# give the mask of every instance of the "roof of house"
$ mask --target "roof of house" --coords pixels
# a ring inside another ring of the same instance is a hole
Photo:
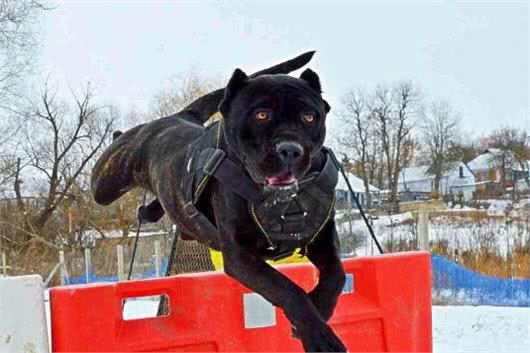
[[[399,182],[401,183],[408,182],[423,181],[432,180],[434,177],[434,175],[428,173],[429,166],[415,166],[413,167],[403,168],[400,173]],[[459,167],[466,165],[462,162],[454,162],[452,166],[450,167],[449,172],[444,173],[444,175],[448,175]]]
[[[400,173],[399,181],[402,182],[408,181],[406,182],[416,181],[429,180],[433,179],[434,176],[428,173],[428,166],[416,166],[414,167],[403,168]]]
[[[487,148],[484,152],[468,163],[468,167],[472,170],[481,170],[493,168],[499,168],[502,161],[498,158],[502,154],[502,150],[497,148]],[[507,157],[508,168],[511,169],[520,171],[522,170],[518,162],[515,161],[512,153],[509,153]],[[526,161],[527,166],[526,166],[525,170],[528,170],[530,166],[530,161]]]
[[[352,187],[354,192],[359,193],[364,193],[365,189],[364,184],[362,179],[352,174],[347,172],[348,179]],[[348,190],[347,184],[346,183],[341,173],[339,173],[339,178],[338,183],[336,189],[341,190]],[[370,184],[369,185],[370,192],[379,192],[380,190],[376,187]]]

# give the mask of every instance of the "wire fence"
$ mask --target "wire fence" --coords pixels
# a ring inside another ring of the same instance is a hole
[[[530,251],[530,209],[523,208],[509,215],[492,215],[482,211],[431,211],[421,222],[421,212],[409,212],[394,214],[373,213],[369,218],[377,236],[387,252],[408,251],[422,249],[430,250],[434,254],[432,258],[433,274],[433,297],[437,303],[504,305],[529,305]],[[171,225],[165,222],[159,224],[142,227],[132,275],[132,279],[143,279],[175,274],[209,271],[214,269],[210,250],[199,242],[180,240]],[[43,278],[50,277],[49,285],[72,284],[125,280],[132,256],[134,236],[127,237],[96,239],[94,247],[66,249],[54,256],[55,260],[47,266]],[[360,216],[353,208],[337,209],[336,220],[343,257],[378,255],[378,251],[370,237]],[[8,273],[13,263],[3,255],[0,265],[0,273]],[[56,261],[63,257],[63,265],[58,266]]]

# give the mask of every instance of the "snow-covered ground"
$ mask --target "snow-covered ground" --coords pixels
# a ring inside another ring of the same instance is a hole
[[[479,306],[433,306],[433,347],[435,353],[452,353],[461,352],[472,353],[493,352],[497,353],[512,352],[530,352],[530,308]],[[156,315],[157,303],[152,301],[137,301],[127,303],[124,315],[128,319]]]
[[[447,244],[449,250],[457,249],[461,252],[468,250],[474,250],[481,247],[495,250],[499,255],[504,256],[511,253],[514,247],[524,247],[530,237],[530,227],[528,223],[530,212],[526,203],[524,209],[521,202],[514,205],[509,217],[503,218],[487,218],[475,219],[471,217],[465,217],[460,214],[453,216],[445,215],[431,216],[429,224],[429,234],[431,242]],[[417,226],[411,212],[387,216],[380,216],[373,220],[373,229],[380,242],[385,244],[391,240],[395,244],[402,242],[410,242],[414,243],[417,237]],[[341,235],[341,244],[346,252],[352,251],[349,238],[351,233],[358,239],[354,243],[354,255],[367,256],[378,254],[377,249],[372,242],[365,223],[361,220],[357,220],[350,222],[340,223],[338,228]],[[512,205],[502,200],[491,204],[486,214],[494,214],[500,210],[503,215],[505,205]],[[477,211],[477,209],[468,208],[459,212]],[[453,213],[443,209],[444,212]]]
[[[449,352],[453,353],[458,352],[495,352],[499,353],[510,352],[530,352],[530,308],[504,307],[480,306],[433,306],[433,347],[435,353]]]
[[[433,306],[433,347],[435,353],[454,353],[458,352],[475,353],[493,352],[498,353],[530,353],[530,308],[479,306]],[[138,300],[127,303],[125,307],[124,318],[129,319],[154,316],[157,310],[157,302],[153,301]]]

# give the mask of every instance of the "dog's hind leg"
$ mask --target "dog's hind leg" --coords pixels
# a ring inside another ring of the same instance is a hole
[[[137,167],[142,162],[135,157],[134,150],[135,137],[144,125],[140,125],[123,133],[116,134],[113,142],[103,153],[97,161],[92,171],[91,178],[91,189],[94,199],[98,204],[107,205],[111,203],[136,186],[134,178]]]

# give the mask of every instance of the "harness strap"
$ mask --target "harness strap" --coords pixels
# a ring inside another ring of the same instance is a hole
[[[253,180],[246,175],[243,169],[226,157],[226,153],[222,149],[206,148],[200,154],[197,161],[196,168],[204,171],[205,175],[204,179],[212,176],[232,191],[248,201],[255,203],[261,203],[264,199],[261,189]],[[203,189],[197,191],[194,196],[197,200]]]
[[[324,150],[326,156],[326,160],[323,168],[321,172],[314,181],[314,184],[318,186],[321,189],[327,192],[334,190],[337,184],[338,180],[338,170],[333,160],[334,156],[332,151],[330,149],[323,147],[323,152]]]

